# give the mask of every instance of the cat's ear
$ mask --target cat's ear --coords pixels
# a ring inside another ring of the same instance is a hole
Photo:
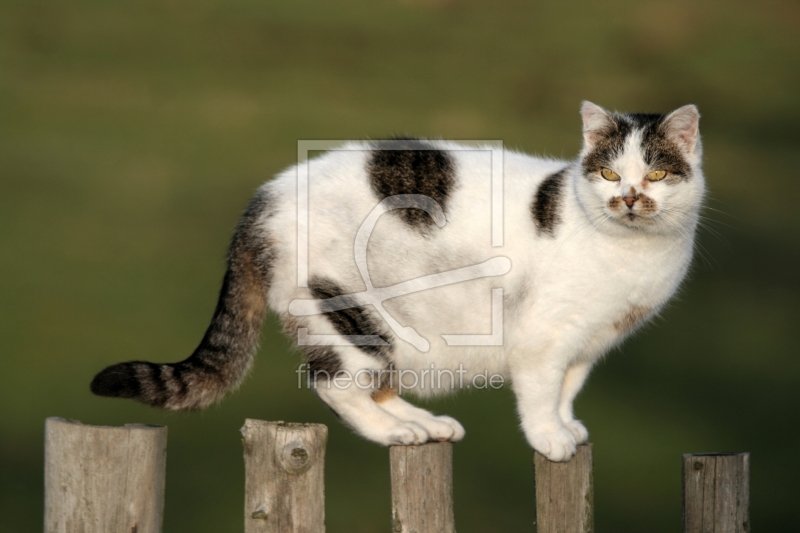
[[[581,114],[583,122],[583,135],[586,146],[591,147],[611,129],[616,125],[610,115],[604,109],[589,101],[583,101],[581,108]]]
[[[663,126],[666,130],[668,137],[682,147],[690,154],[695,154],[698,148],[699,130],[699,120],[700,116],[696,105],[686,105],[670,113],[663,121]]]

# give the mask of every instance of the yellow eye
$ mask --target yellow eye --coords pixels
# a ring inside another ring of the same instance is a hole
[[[646,177],[649,181],[658,181],[664,178],[666,174],[666,172],[662,170],[659,170],[648,173]]]
[[[611,170],[607,168],[602,168],[601,170],[601,174],[603,178],[609,181],[616,181],[620,180],[620,176]]]

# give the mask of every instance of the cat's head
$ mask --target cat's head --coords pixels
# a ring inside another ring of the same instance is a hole
[[[580,204],[595,223],[611,231],[644,231],[658,233],[686,233],[694,228],[705,189],[701,166],[701,145],[699,135],[699,113],[694,105],[684,106],[667,115],[610,113],[587,100],[582,107],[584,145],[581,154],[577,192]]]

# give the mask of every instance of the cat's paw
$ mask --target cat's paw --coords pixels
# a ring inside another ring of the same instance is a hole
[[[551,461],[562,462],[568,461],[575,455],[577,446],[576,439],[570,430],[565,427],[563,427],[551,432],[532,433],[528,435],[528,439],[533,448]]]
[[[412,422],[402,422],[390,430],[383,440],[383,444],[390,446],[393,445],[413,445],[424,444],[430,440],[430,435],[426,429],[419,424]]]
[[[458,421],[451,417],[444,415],[435,417],[438,420],[442,421],[446,423],[451,427],[453,431],[451,435],[446,439],[452,442],[457,442],[463,439],[466,432],[462,425]]]
[[[589,435],[588,431],[581,421],[574,419],[564,423],[565,425],[575,438],[576,444],[585,444],[588,440]]]
[[[462,439],[465,435],[465,431],[462,425],[454,419],[448,416],[428,416],[423,419],[416,420],[416,422],[423,426],[428,432],[430,436],[430,440],[443,442],[447,441],[456,442]]]

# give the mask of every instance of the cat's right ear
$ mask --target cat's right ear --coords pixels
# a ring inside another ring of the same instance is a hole
[[[612,118],[604,109],[589,101],[583,101],[581,108],[581,114],[583,122],[583,133],[585,145],[591,147],[602,137],[607,135],[608,131],[613,128],[615,124]]]

